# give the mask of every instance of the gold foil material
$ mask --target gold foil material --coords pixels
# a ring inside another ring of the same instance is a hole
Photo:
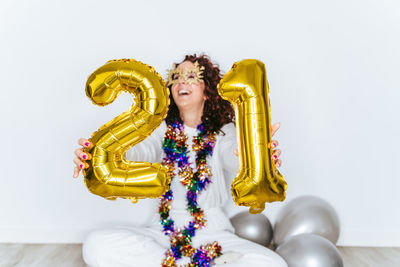
[[[186,70],[187,71],[182,71],[181,69],[177,69],[177,65],[175,64],[173,69],[168,70],[168,77],[167,86],[179,83],[179,80],[183,79],[186,83],[191,84],[195,83],[195,84],[199,83],[203,80],[203,76],[204,66],[200,67],[197,61],[196,60],[193,67]]]
[[[250,213],[261,213],[265,208],[265,202],[283,201],[286,196],[285,192],[287,185],[283,177],[277,169],[272,159],[273,150],[269,146],[271,139],[271,121],[269,91],[265,66],[262,62],[257,60],[248,59],[235,63],[230,71],[226,73],[218,85],[218,91],[221,96],[232,103],[235,109],[239,156],[239,170],[238,174],[232,183],[231,188],[233,199],[236,204],[250,207]]]
[[[111,60],[91,74],[86,83],[86,94],[95,105],[104,106],[110,104],[124,91],[132,94],[134,101],[131,108],[104,125],[98,131],[93,133],[90,139],[93,146],[84,150],[93,157],[87,161],[89,167],[84,170],[84,181],[90,192],[110,200],[114,200],[118,197],[130,199],[135,204],[139,198],[154,198],[163,195],[168,189],[170,181],[166,168],[157,163],[127,161],[124,155],[127,150],[145,139],[160,125],[167,114],[169,103],[169,91],[163,79],[152,67],[132,59],[123,59],[119,60]]]

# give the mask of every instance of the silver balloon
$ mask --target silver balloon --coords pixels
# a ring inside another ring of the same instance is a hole
[[[294,199],[287,203],[278,214],[274,226],[274,244],[278,246],[283,243],[291,237],[300,234],[307,233],[319,235],[329,240],[335,245],[340,235],[340,225],[338,215],[332,206],[327,202],[319,197],[311,196],[303,196]]]
[[[270,222],[267,217],[263,214],[251,214],[246,211],[237,214],[231,218],[231,222],[235,230],[235,234],[243,238],[257,243],[264,246],[268,247],[272,239],[273,234],[272,233],[272,227]]]
[[[342,257],[338,249],[328,240],[320,236],[312,234],[301,234],[290,238],[290,239],[278,247],[276,251],[287,263],[289,267],[342,267],[344,266]]]

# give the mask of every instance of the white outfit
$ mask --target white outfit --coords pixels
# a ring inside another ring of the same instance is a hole
[[[204,210],[207,226],[202,229],[198,229],[192,243],[195,248],[216,241],[221,245],[223,254],[232,260],[223,266],[236,267],[243,267],[246,263],[253,267],[261,266],[276,267],[283,267],[288,266],[279,255],[267,248],[234,235],[234,230],[228,218],[222,208],[231,195],[229,190],[233,177],[230,173],[236,174],[238,169],[238,159],[232,151],[237,147],[236,138],[236,130],[233,122],[223,126],[222,133],[216,136],[216,141],[212,157],[207,157],[207,163],[212,172],[211,182],[198,197],[199,207]],[[83,257],[88,266],[111,267],[129,267],[133,266],[146,267],[160,267],[165,253],[170,246],[169,237],[162,232],[157,204],[154,209],[154,214],[148,227],[124,228],[104,230],[92,232],[87,238],[83,246]],[[164,121],[149,137],[126,152],[126,159],[134,161],[161,162],[164,155],[162,148],[162,143],[167,127]],[[192,218],[186,208],[186,189],[180,182],[177,174],[170,184],[174,199],[171,206],[170,216],[175,222],[175,227],[184,227]],[[192,150],[192,138],[198,134],[196,129],[185,126],[189,155],[189,161],[195,171],[195,154]],[[187,263],[189,259],[185,258],[177,261],[178,265]]]

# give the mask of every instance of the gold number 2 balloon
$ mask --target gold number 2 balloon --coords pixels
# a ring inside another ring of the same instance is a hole
[[[166,169],[158,163],[138,162],[127,161],[124,156],[126,150],[145,139],[161,124],[167,113],[169,104],[169,91],[162,78],[152,67],[131,59],[109,61],[90,75],[86,84],[86,93],[95,105],[103,106],[112,103],[122,91],[130,92],[134,98],[134,103],[131,108],[104,125],[96,132],[94,132],[90,140],[94,146],[85,150],[93,157],[87,161],[89,166],[84,173],[86,186],[93,193],[108,199],[116,199],[116,197],[129,198],[134,202],[138,199],[148,197],[155,198],[166,192],[170,181]]]
[[[265,209],[265,202],[282,201],[285,199],[285,192],[287,185],[283,177],[279,172],[271,159],[273,151],[268,146],[271,140],[271,121],[269,95],[269,89],[266,74],[265,66],[261,61],[248,59],[235,63],[230,71],[224,75],[218,86],[218,91],[221,96],[232,103],[235,109],[239,156],[239,172],[237,176],[234,180],[231,187],[233,198],[236,204],[250,207],[250,213],[259,213]]]

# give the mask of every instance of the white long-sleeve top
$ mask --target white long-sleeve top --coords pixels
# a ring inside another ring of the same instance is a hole
[[[197,248],[203,245],[217,241],[222,247],[223,256],[219,260],[219,264],[228,263],[223,266],[236,267],[248,266],[259,267],[263,266],[280,267],[287,267],[286,263],[280,256],[269,249],[234,235],[232,225],[222,208],[230,197],[230,185],[238,170],[238,159],[233,152],[237,144],[235,127],[231,122],[222,128],[223,133],[216,136],[216,142],[212,156],[208,156],[207,163],[212,173],[211,181],[198,197],[198,205],[203,209],[207,223],[206,228],[198,229],[192,240],[193,245]],[[147,227],[113,229],[93,232],[86,240],[83,247],[83,256],[88,266],[104,266],[127,267],[140,266],[159,267],[166,250],[170,247],[170,239],[163,233],[156,204],[154,206],[153,216],[150,223]],[[126,159],[133,161],[161,162],[163,157],[162,141],[167,128],[164,121],[149,137],[126,152]],[[177,173],[171,183],[174,199],[171,206],[170,215],[175,222],[175,227],[182,227],[187,225],[189,221],[193,219],[186,210],[186,189],[180,182]],[[194,169],[195,155],[191,148],[193,136],[197,136],[197,130],[189,127],[184,127],[188,138],[189,161]],[[184,258],[179,264],[188,262],[188,258]]]
[[[216,136],[216,140],[212,156],[207,156],[207,164],[211,170],[212,175],[211,182],[198,196],[198,205],[204,210],[209,225],[205,228],[211,228],[215,230],[221,230],[223,229],[232,230],[232,227],[221,208],[231,196],[230,187],[232,181],[238,170],[238,157],[234,155],[233,150],[237,148],[236,129],[233,123],[228,123],[221,128],[222,132]],[[164,156],[162,143],[167,127],[165,121],[147,138],[133,147],[126,152],[126,159],[132,161],[161,162]],[[172,180],[171,184],[171,188],[174,198],[171,207],[170,215],[174,219],[176,227],[181,227],[187,224],[191,220],[191,216],[186,210],[186,188],[179,182],[179,175],[175,172],[175,176]],[[193,136],[197,136],[197,130],[188,126],[184,126],[185,132],[188,138],[187,140],[189,160],[190,165],[195,171],[195,153],[192,149],[192,144]],[[150,226],[160,225],[157,213]]]

